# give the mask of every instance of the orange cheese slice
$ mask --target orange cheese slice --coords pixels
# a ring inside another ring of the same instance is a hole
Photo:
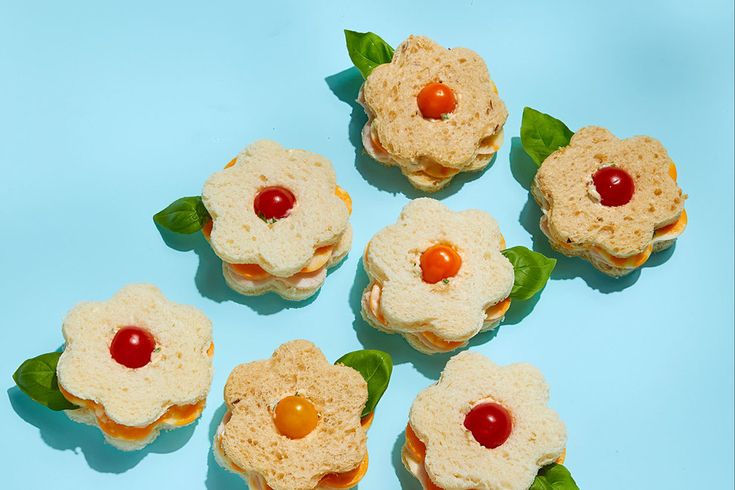
[[[153,423],[143,427],[136,427],[123,425],[115,422],[108,417],[101,405],[93,401],[78,398],[65,390],[59,384],[59,389],[67,400],[79,406],[83,407],[92,411],[97,419],[97,423],[102,431],[111,437],[133,441],[146,439],[151,433],[157,425],[164,423],[180,426],[188,424],[197,418],[201,413],[204,408],[205,400],[200,401],[194,404],[180,405],[175,405],[171,407]]]
[[[422,171],[428,175],[435,178],[440,179],[444,179],[456,175],[461,171],[459,169],[447,167],[441,165],[435,162],[430,162],[423,165]]]
[[[313,256],[310,261],[300,272],[303,273],[309,273],[314,272],[320,269],[327,264],[330,259],[331,259],[334,248],[332,245],[327,245],[316,249]]]
[[[203,225],[201,230],[204,236],[208,239],[210,238],[213,226],[213,222],[214,221],[210,220]]]
[[[350,214],[352,213],[352,201],[351,197],[348,192],[339,186],[336,186],[335,191],[336,196],[342,200],[345,204]]]
[[[617,267],[634,268],[640,267],[642,265],[648,260],[652,252],[652,245],[648,245],[644,251],[638,254],[627,257],[617,257],[598,247],[594,250],[601,255],[609,263]]]
[[[416,435],[409,422],[406,427],[405,433],[406,443],[406,447],[409,452],[413,457],[416,460],[423,464],[426,456],[426,449],[425,445]]]
[[[366,430],[368,430],[372,424],[374,418],[374,414],[375,412],[374,411],[361,418],[361,426]]]
[[[443,351],[450,351],[455,349],[465,344],[465,341],[446,341],[442,339],[435,334],[428,331],[419,333],[422,337],[434,346]]]
[[[329,488],[342,489],[346,489],[354,487],[363,478],[367,471],[368,467],[368,456],[366,453],[365,457],[357,467],[351,471],[340,473],[330,473],[321,478],[318,486],[324,486]]]
[[[492,306],[486,310],[486,321],[493,321],[503,317],[510,307],[511,300],[509,297],[504,300]]]
[[[669,174],[674,181],[676,181],[678,175],[677,170],[675,165],[672,161],[669,166],[668,171]]]
[[[235,165],[237,161],[237,157],[235,157],[226,164],[224,168],[225,169],[229,168]]]
[[[683,209],[680,217],[675,222],[655,230],[654,238],[666,235],[673,234],[677,235],[682,233],[686,227],[688,222],[687,212]]]
[[[246,279],[254,281],[263,280],[269,278],[271,275],[258,265],[256,264],[229,264],[232,271],[238,275]]]

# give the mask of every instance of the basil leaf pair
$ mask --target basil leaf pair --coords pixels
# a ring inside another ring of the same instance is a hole
[[[154,215],[153,219],[155,223],[164,228],[177,233],[190,234],[199,231],[207,222],[211,221],[211,217],[203,203],[200,196],[192,196],[178,199],[162,210]]]
[[[531,250],[522,246],[517,246],[502,251],[502,254],[512,263],[514,270],[514,284],[510,295],[511,299],[528,300],[544,288],[556,264],[556,259],[549,258],[540,253]]]
[[[562,464],[553,463],[542,468],[539,472],[529,490],[579,490],[579,488],[568,470]]]
[[[358,69],[364,78],[367,78],[375,67],[385,63],[389,63],[392,59],[394,51],[392,47],[377,35],[371,32],[361,33],[348,30],[344,30],[348,53],[353,63]]]
[[[392,371],[392,358],[388,353],[378,350],[358,350],[344,355],[334,363],[339,364],[356,369],[363,377],[367,383],[368,387],[368,399],[361,415],[363,417],[373,412],[380,399],[388,386]]]
[[[17,386],[33,400],[55,411],[79,408],[64,397],[59,388],[56,369],[61,352],[50,352],[24,361],[18,368],[12,376]]]
[[[539,167],[547,157],[558,149],[569,145],[571,139],[574,134],[563,122],[549,115],[535,110],[529,107],[525,107],[523,113],[520,133],[522,146],[526,152]]]

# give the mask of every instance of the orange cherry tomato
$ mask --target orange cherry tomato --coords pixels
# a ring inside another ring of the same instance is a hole
[[[299,396],[288,396],[279,401],[274,412],[274,422],[279,433],[291,439],[301,439],[313,431],[318,422],[318,413],[314,405],[306,398]]]
[[[438,244],[429,248],[421,254],[420,263],[422,271],[422,277],[425,282],[433,284],[456,275],[461,267],[462,261],[460,255],[451,246],[443,244]]]
[[[441,83],[430,83],[423,88],[419,93],[417,97],[417,101],[419,109],[423,117],[429,119],[441,119],[444,114],[452,113],[456,107],[456,98],[451,88]]]

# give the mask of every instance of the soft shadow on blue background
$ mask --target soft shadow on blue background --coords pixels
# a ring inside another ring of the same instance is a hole
[[[557,256],[558,266],[540,299],[514,304],[500,330],[478,336],[469,346],[500,363],[531,362],[543,370],[551,389],[551,404],[565,420],[569,435],[567,464],[582,488],[595,490],[733,488],[733,4],[723,1],[522,2],[478,1],[433,2],[224,2],[0,2],[0,150],[3,238],[0,242],[2,328],[0,367],[6,395],[0,399],[2,488],[109,489],[185,488],[244,489],[244,481],[218,467],[211,454],[211,439],[223,414],[222,391],[228,373],[239,363],[268,356],[283,341],[301,337],[317,342],[330,360],[363,346],[388,350],[397,364],[369,435],[370,468],[359,489],[419,488],[400,465],[400,450],[409,407],[416,393],[437,378],[448,356],[427,357],[410,350],[402,338],[376,332],[359,318],[359,297],[367,281],[359,259],[365,243],[378,229],[395,220],[408,199],[420,196],[394,168],[381,167],[363,154],[358,135],[366,116],[354,101],[361,82],[344,49],[342,29],[374,30],[395,46],[411,33],[426,34],[446,46],[467,46],[482,54],[509,110],[504,145],[486,171],[460,177],[436,196],[453,209],[481,208],[497,218],[509,246],[522,244],[553,255],[538,229],[539,211],[527,190],[534,168],[517,141],[522,109],[526,104],[560,118],[573,130],[592,123],[605,126],[621,138],[644,133],[660,139],[676,162],[690,223],[675,249],[657,256],[636,274],[617,281],[603,276],[582,261]],[[154,282],[174,301],[197,305],[213,320],[216,349],[213,387],[202,419],[192,427],[165,434],[147,450],[127,455],[107,446],[98,432],[34,404],[12,385],[11,374],[24,359],[59,346],[63,316],[79,301],[106,299],[125,283]],[[262,138],[321,153],[334,161],[339,183],[353,195],[354,249],[312,300],[291,304],[272,296],[241,298],[225,288],[219,262],[199,236],[182,237],[159,231],[150,217],[177,197],[199,193],[205,179],[250,142]]]

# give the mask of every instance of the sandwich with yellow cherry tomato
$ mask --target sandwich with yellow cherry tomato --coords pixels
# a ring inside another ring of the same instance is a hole
[[[293,340],[278,347],[270,359],[238,365],[231,373],[226,384],[224,394],[227,410],[217,431],[213,445],[215,456],[220,465],[244,478],[251,490],[285,490],[344,489],[356,486],[368,470],[367,431],[373,419],[376,405],[387,387],[392,370],[392,361],[387,353],[375,350],[362,350],[349,353],[331,364],[314,344],[305,340]]]

